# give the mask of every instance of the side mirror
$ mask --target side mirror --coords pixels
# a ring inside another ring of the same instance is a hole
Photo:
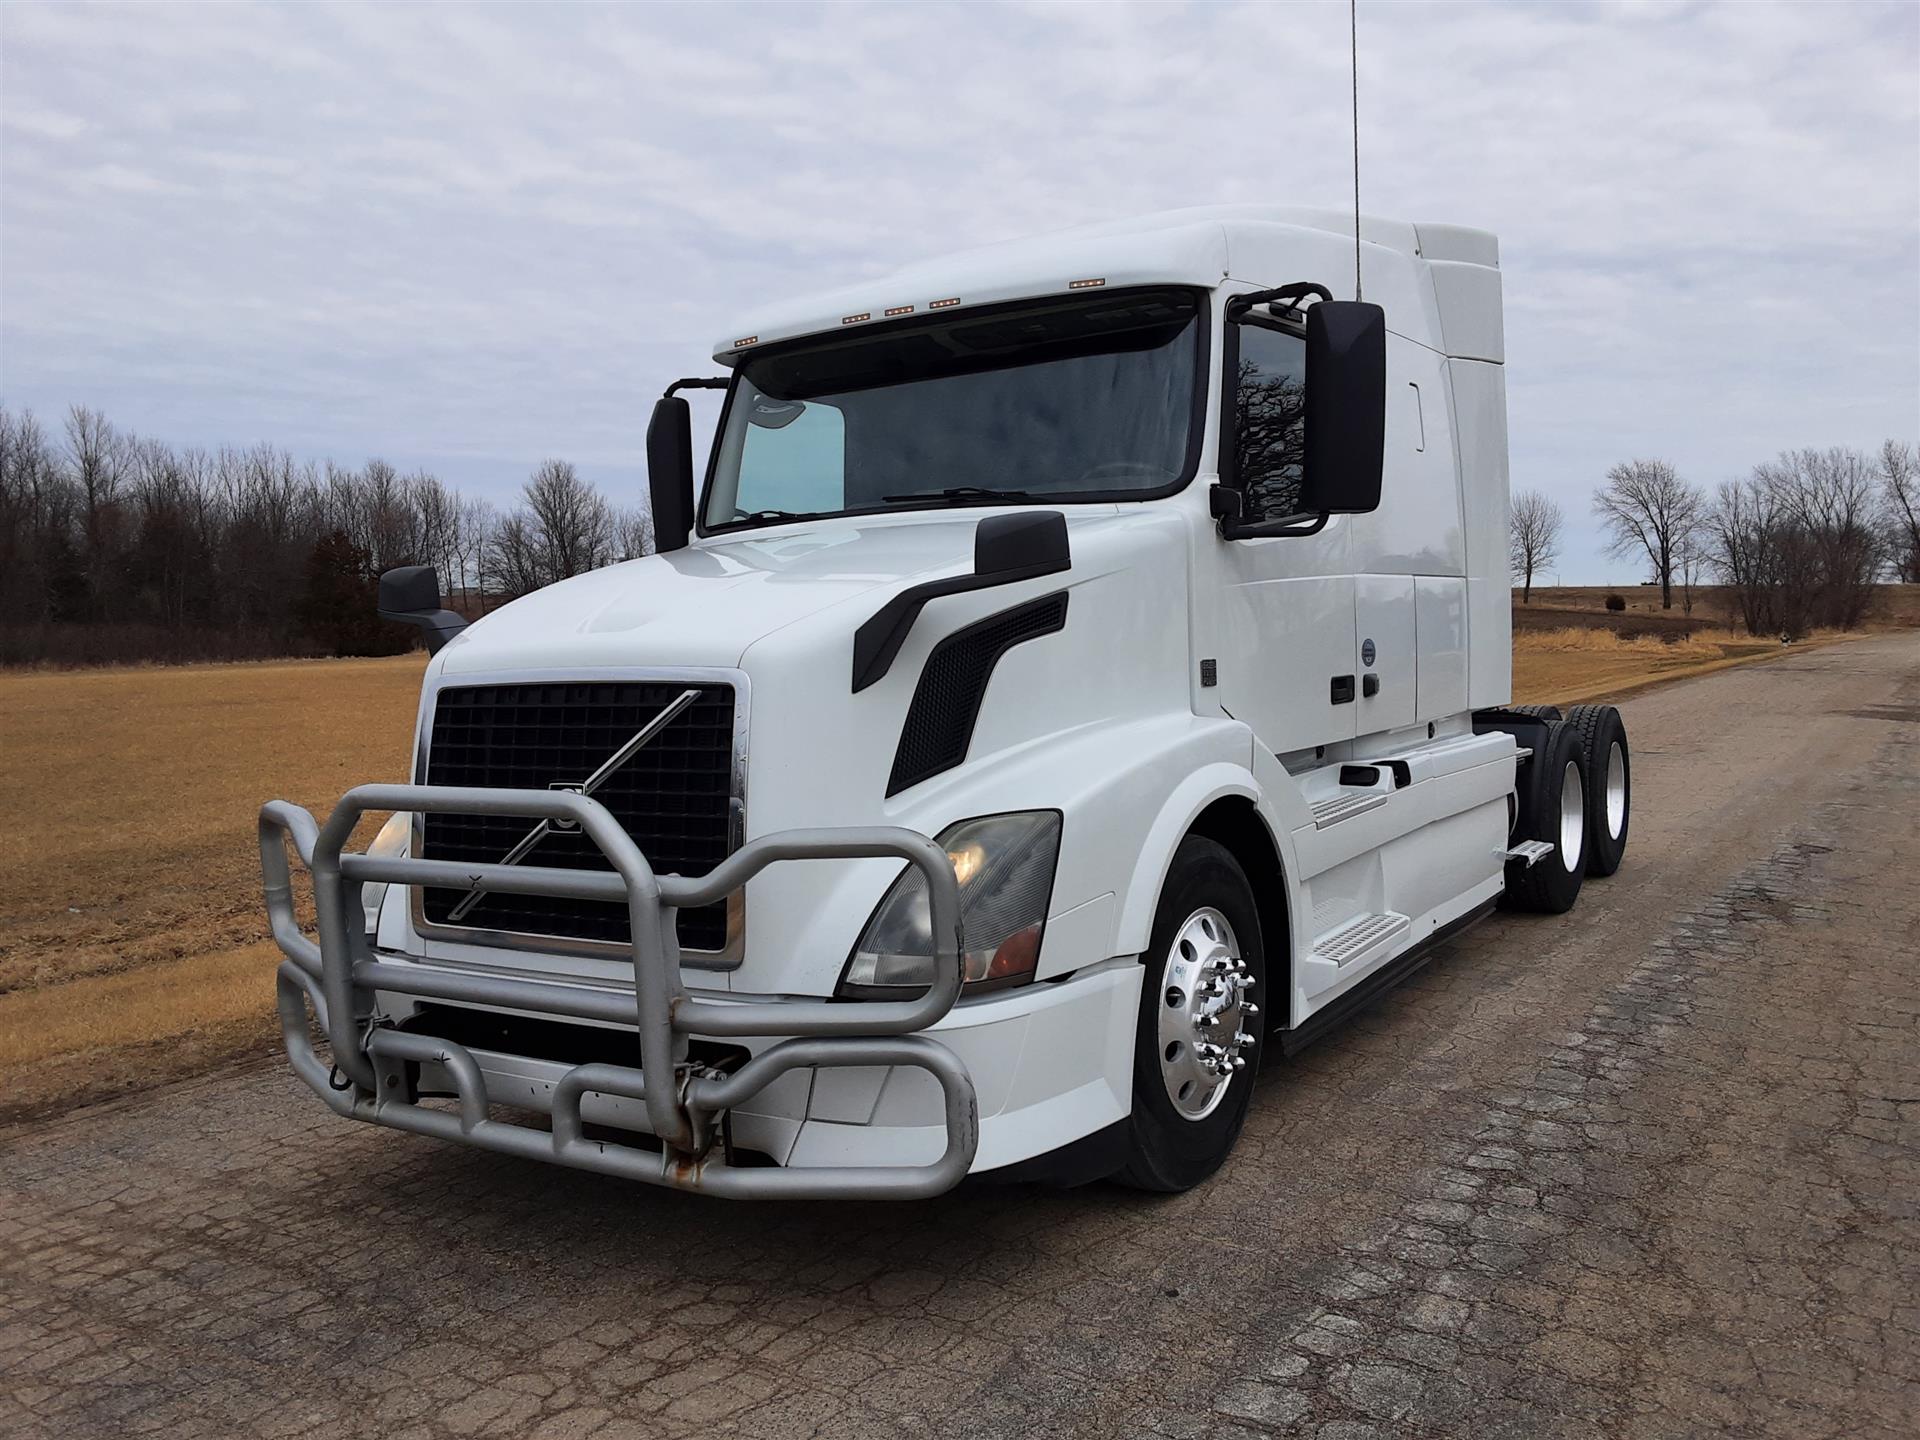
[[[688,401],[670,393],[655,403],[646,438],[650,502],[656,551],[662,553],[685,548],[692,530],[694,498],[693,493],[691,417]]]
[[[1305,453],[1299,510],[1311,514],[1355,514],[1375,511],[1380,504],[1385,437],[1386,331],[1382,307],[1364,302],[1322,301],[1306,310],[1305,417]]]
[[[457,614],[443,608],[434,567],[417,565],[391,569],[381,576],[378,587],[377,612],[382,618],[414,625],[421,629],[429,653],[436,652],[466,627],[467,621]]]

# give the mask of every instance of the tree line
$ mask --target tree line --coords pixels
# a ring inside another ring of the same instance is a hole
[[[1595,493],[1591,507],[1614,557],[1643,560],[1661,590],[1662,608],[1672,609],[1677,583],[1685,612],[1692,612],[1694,586],[1709,576],[1728,587],[1736,614],[1750,634],[1798,637],[1817,627],[1854,628],[1865,619],[1875,583],[1887,579],[1920,584],[1920,448],[1890,439],[1874,454],[1843,447],[1791,450],[1710,492],[1684,479],[1669,462],[1638,458],[1611,466]],[[1559,506],[1535,490],[1513,496],[1509,561],[1527,603],[1534,577],[1557,560],[1564,517]]]
[[[422,470],[406,474],[376,458],[357,468],[300,460],[276,446],[179,448],[120,430],[98,411],[76,405],[53,430],[31,413],[0,408],[0,664],[242,659],[289,655],[394,653],[413,644],[414,632],[373,615],[377,576],[398,564],[432,564],[450,608],[473,614],[552,582],[652,550],[646,510],[610,502],[564,460],[544,460],[505,511]]]

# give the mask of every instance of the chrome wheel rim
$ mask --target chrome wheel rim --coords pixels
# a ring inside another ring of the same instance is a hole
[[[1163,962],[1159,988],[1157,1033],[1160,1071],[1169,1100],[1184,1118],[1199,1121],[1217,1109],[1256,1040],[1245,1024],[1260,1013],[1251,996],[1255,979],[1245,962],[1231,924],[1220,910],[1206,906],[1193,912],[1177,930]]]
[[[1561,791],[1559,848],[1563,867],[1571,874],[1579,869],[1583,856],[1584,834],[1584,791],[1578,762],[1569,762],[1564,769]]]
[[[1625,752],[1617,739],[1609,747],[1606,777],[1605,812],[1608,834],[1611,839],[1618,840],[1624,832],[1627,812],[1627,780]]]

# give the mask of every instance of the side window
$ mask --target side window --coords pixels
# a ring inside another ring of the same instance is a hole
[[[770,508],[798,513],[841,510],[845,504],[845,424],[841,410],[820,402],[782,402],[756,396],[749,402],[734,506],[743,515]],[[730,517],[713,517],[723,523]]]
[[[1250,522],[1279,519],[1298,513],[1304,459],[1305,341],[1297,335],[1258,324],[1239,324],[1235,329],[1238,353],[1233,426],[1235,462],[1234,483],[1244,496],[1244,517]]]

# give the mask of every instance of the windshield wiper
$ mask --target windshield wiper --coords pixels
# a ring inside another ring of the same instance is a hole
[[[1001,489],[973,486],[955,486],[936,491],[886,495],[881,498],[886,504],[916,500],[939,501],[956,504],[978,500],[993,501],[1025,501],[1037,498],[1031,492],[1013,489]]]
[[[824,512],[794,512],[778,509],[761,509],[749,512],[736,510],[731,523],[747,521],[778,520],[792,520],[816,518]]]

